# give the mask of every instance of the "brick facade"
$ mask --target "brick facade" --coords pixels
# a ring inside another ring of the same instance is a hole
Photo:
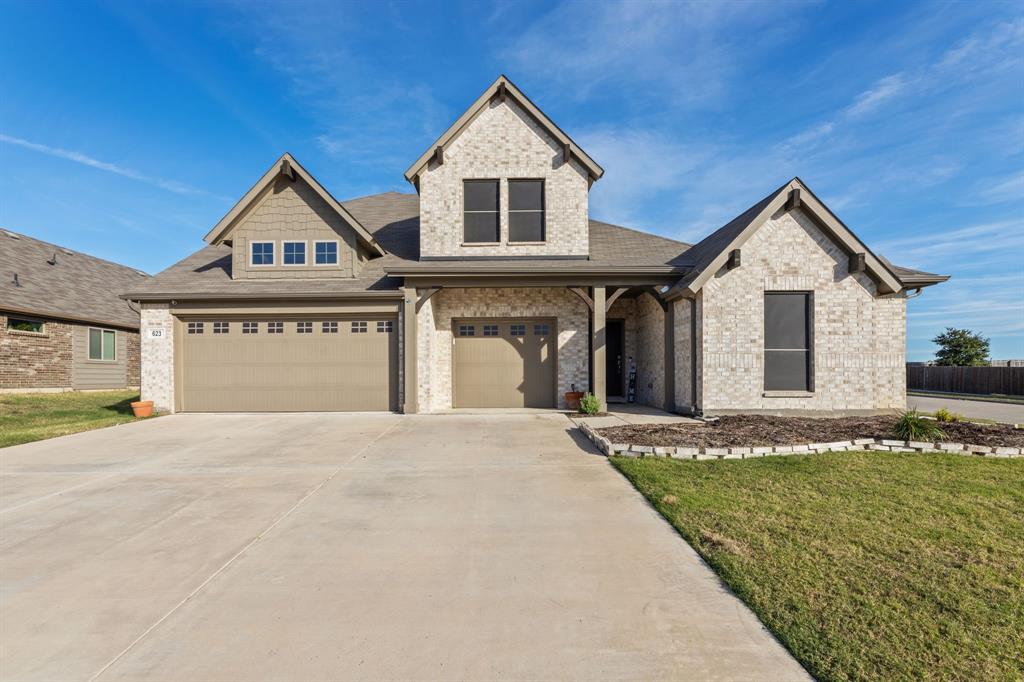
[[[588,308],[579,298],[564,288],[495,288],[491,289],[444,289],[429,299],[418,314],[418,362],[419,406],[421,411],[430,412],[452,408],[452,320],[458,318],[490,317],[495,318],[522,318],[557,317],[558,334],[557,347],[557,386],[559,407],[565,407],[563,394],[575,384],[578,390],[587,390],[589,378],[588,339]]]
[[[72,336],[75,324],[45,319],[43,333],[24,332],[7,329],[7,315],[0,313],[0,389],[9,390],[50,389],[70,390],[72,386]]]
[[[175,411],[174,390],[174,320],[167,303],[143,303],[141,311],[141,399],[154,401],[154,410],[170,412]],[[159,337],[153,337],[149,332],[153,329],[163,330]]]
[[[568,163],[561,162],[561,145],[516,104],[509,100],[504,103],[491,102],[445,151],[443,165],[432,161],[420,176],[420,256],[513,256],[532,255],[585,256],[589,254],[588,203],[589,188],[586,170],[574,159]],[[501,241],[500,245],[463,245],[463,179],[501,179],[500,205]],[[509,244],[507,217],[508,197],[507,178],[545,179],[546,241],[542,244]]]
[[[742,247],[743,265],[709,280],[701,292],[700,319],[703,330],[699,366],[702,378],[698,405],[708,414],[743,411],[864,412],[905,408],[905,299],[902,295],[876,296],[876,286],[867,275],[848,273],[848,255],[799,210],[780,214],[766,222]],[[800,397],[774,397],[764,395],[764,293],[768,291],[812,291],[812,359],[813,393]]]

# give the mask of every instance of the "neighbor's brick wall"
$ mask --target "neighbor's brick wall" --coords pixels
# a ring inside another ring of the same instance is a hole
[[[173,319],[167,303],[143,303],[141,311],[141,400],[153,400],[155,410],[170,412],[174,412],[174,330]],[[163,338],[149,338],[149,330],[154,328],[164,329]]]
[[[531,119],[519,106],[509,100],[503,104],[492,102],[445,151],[443,164],[439,165],[432,161],[422,172],[419,183],[420,207],[420,247],[422,256],[566,255],[585,256],[589,254],[588,203],[587,171],[575,159],[566,164],[561,161],[561,146]],[[508,178],[545,179],[546,239],[545,244],[517,245],[507,243]],[[501,244],[496,246],[463,246],[463,179],[500,179],[500,220]]]
[[[743,245],[743,264],[735,270],[718,274],[703,287],[702,409],[705,413],[752,410],[865,411],[905,408],[905,299],[901,296],[875,297],[876,285],[865,275],[848,273],[848,256],[816,227],[801,211],[776,214]],[[765,291],[813,291],[813,396],[804,398],[776,398],[763,396],[763,295]]]
[[[429,299],[418,315],[418,375],[420,410],[426,412],[452,408],[452,320],[458,318],[488,317],[493,318],[524,318],[557,317],[557,386],[559,407],[565,407],[564,395],[574,383],[578,390],[588,390],[588,309],[580,299],[564,288],[493,288],[489,289],[444,289]]]
[[[0,389],[16,389],[53,388],[70,389],[72,385],[72,332],[74,324],[50,320],[44,320],[44,332],[40,334],[7,330],[7,316],[0,312]]]

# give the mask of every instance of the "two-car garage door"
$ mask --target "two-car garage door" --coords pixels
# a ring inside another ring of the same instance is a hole
[[[272,411],[381,411],[398,409],[398,330],[394,318],[234,318],[181,318],[179,352],[180,410],[197,412]]]

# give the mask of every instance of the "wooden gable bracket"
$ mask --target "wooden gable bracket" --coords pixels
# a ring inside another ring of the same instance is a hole
[[[650,294],[659,305],[663,311],[667,311],[671,303],[663,299],[659,290],[653,286],[649,286],[642,288],[646,293]]]
[[[564,165],[570,162],[572,157],[572,149],[571,144],[567,143],[562,146],[562,161]]]
[[[735,269],[741,265],[741,249],[732,249],[729,253],[726,263],[726,269],[729,270]]]
[[[439,145],[435,148],[434,159],[439,166],[444,164],[444,152],[443,147]]]
[[[849,273],[861,273],[866,272],[866,252],[852,253],[849,258]]]
[[[296,178],[295,176],[295,172],[291,165],[290,161],[286,159],[281,160],[280,174],[288,178],[291,182],[295,182]]]
[[[798,188],[793,188],[790,193],[785,204],[785,210],[788,212],[802,207],[802,203],[800,189]]]
[[[583,287],[567,287],[567,289],[579,297],[587,306],[589,310],[593,313],[594,309],[594,301]]]
[[[507,90],[506,83],[503,81],[499,83],[497,90],[497,96],[500,103],[505,103],[507,98]]]
[[[612,294],[608,296],[606,300],[605,310],[606,314],[611,308],[614,303],[621,295],[627,291],[628,287],[618,287]]]
[[[441,286],[440,287],[432,288],[421,290],[422,292],[416,301],[415,306],[415,311],[418,313],[426,302],[436,293],[441,290]]]

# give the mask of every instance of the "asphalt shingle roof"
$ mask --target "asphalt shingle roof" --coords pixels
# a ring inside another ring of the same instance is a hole
[[[147,274],[132,268],[94,257],[8,230],[0,230],[0,269],[3,280],[0,284],[0,309],[27,313],[45,317],[86,321],[130,328],[139,328],[139,315],[119,295],[122,291],[137,288],[149,279]],[[13,282],[16,273],[19,285]]]

